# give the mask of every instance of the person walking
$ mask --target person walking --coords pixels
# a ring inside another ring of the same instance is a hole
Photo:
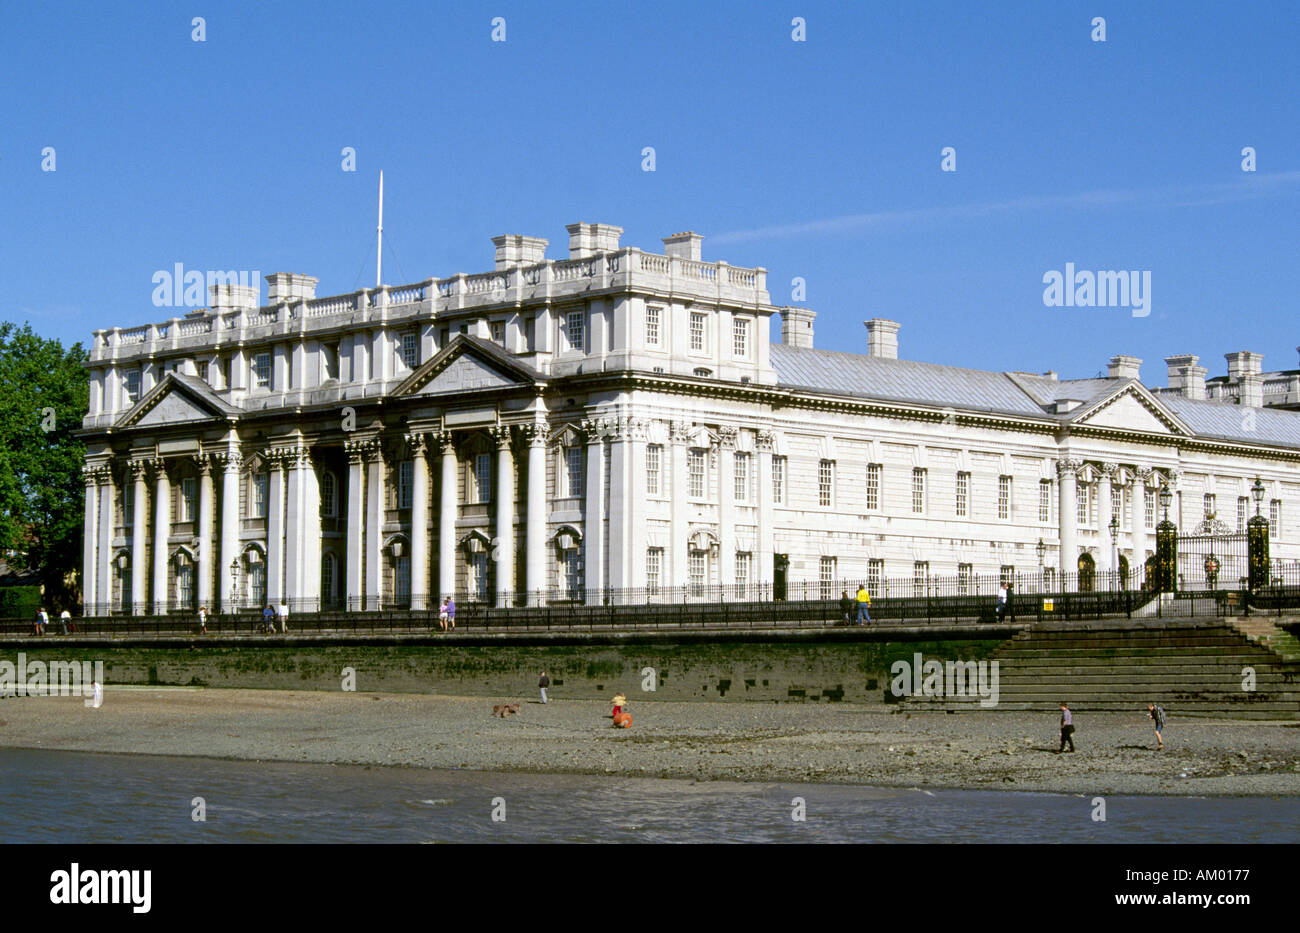
[[[548,704],[547,689],[550,685],[550,679],[544,670],[540,672],[539,685],[542,704]]]
[[[206,622],[208,614],[208,610],[203,605],[198,609],[199,634],[207,634]]]
[[[275,610],[269,602],[263,611],[263,619],[264,631],[267,633],[274,633],[275,629]]]
[[[450,630],[454,631],[455,627],[455,605],[454,600],[449,596],[446,601],[447,623]]]
[[[1008,584],[1004,581],[1000,586],[997,596],[996,615],[998,623],[1004,621],[1008,605]]]
[[[450,597],[444,597],[439,610],[439,626],[442,631],[447,631],[447,627],[449,615],[448,607],[450,602]]]
[[[842,624],[847,625],[852,622],[852,616],[854,605],[854,600],[850,598],[846,591],[842,591],[842,596],[839,605],[842,618]]]
[[[1060,725],[1060,746],[1058,753],[1065,752],[1067,742],[1069,745],[1069,752],[1074,753],[1075,749],[1072,737],[1075,731],[1072,721],[1072,714],[1066,702],[1062,701],[1060,705],[1061,712]]]
[[[1163,743],[1162,732],[1166,722],[1166,714],[1162,707],[1153,703],[1148,702],[1147,706],[1149,718],[1153,721],[1156,738],[1158,743],[1157,750],[1163,750]]]
[[[45,635],[45,628],[48,624],[48,615],[46,611],[43,607],[39,607],[36,615],[35,624],[35,634],[39,636]]]
[[[62,629],[62,635],[69,635],[69,630],[71,618],[71,613],[66,608],[60,613],[60,618]]]
[[[287,620],[289,616],[289,608],[287,604],[287,600],[282,598],[278,608],[278,614],[281,633],[287,633]]]
[[[870,622],[869,612],[870,596],[865,584],[861,584],[858,589],[856,595],[857,615],[856,624],[860,625],[864,622]]]

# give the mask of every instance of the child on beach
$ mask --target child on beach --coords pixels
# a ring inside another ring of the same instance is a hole
[[[627,704],[625,695],[621,691],[615,694],[613,701],[613,710],[610,717],[616,717],[623,712]]]

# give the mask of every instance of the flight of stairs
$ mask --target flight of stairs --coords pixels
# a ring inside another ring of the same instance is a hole
[[[1043,622],[1015,636],[997,649],[989,659],[999,662],[999,711],[1056,711],[1062,699],[1079,711],[1141,711],[1149,701],[1162,705],[1171,716],[1191,715],[1265,719],[1300,719],[1300,641],[1264,619],[1222,619],[1201,620],[1111,620],[1086,623]],[[978,698],[912,696],[905,701],[907,709],[979,709]],[[1254,690],[1243,690],[1247,667],[1254,671]]]

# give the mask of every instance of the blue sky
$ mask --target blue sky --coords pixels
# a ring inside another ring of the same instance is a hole
[[[900,356],[945,364],[1094,376],[1116,352],[1142,357],[1145,382],[1164,384],[1164,356],[1196,352],[1214,376],[1227,371],[1221,354],[1242,348],[1265,353],[1264,369],[1295,368],[1300,257],[1300,3],[1279,2],[773,3],[233,3],[197,2],[11,5],[0,42],[0,315],[67,342],[88,341],[93,328],[163,321],[177,312],[152,306],[153,274],[180,261],[186,268],[305,272],[319,277],[322,296],[372,285],[377,172],[385,170],[385,280],[395,284],[492,268],[491,235],[514,232],[549,238],[551,259],[567,256],[566,223],[588,220],[624,226],[623,244],[661,252],[660,237],[690,228],[704,235],[704,259],[765,267],[774,304],[791,304],[791,279],[803,277],[820,347],[865,352],[864,319],[880,315],[900,322]],[[1151,271],[1151,315],[1138,319],[1123,308],[1046,308],[1042,276],[1069,263],[1078,269]],[[940,171],[942,147],[956,148],[957,172]],[[356,148],[357,172],[341,171],[343,146]],[[1091,41],[1093,16],[1106,17],[1106,42]],[[506,42],[490,41],[494,16],[506,18]],[[1242,172],[1242,148],[1257,150],[1257,172]],[[206,42],[192,42],[192,17],[205,17]],[[805,19],[807,42],[791,41],[793,18]],[[656,149],[656,171],[641,171],[644,146]],[[56,172],[41,171],[44,147],[55,147]]]

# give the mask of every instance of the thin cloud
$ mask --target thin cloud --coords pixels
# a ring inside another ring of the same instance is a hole
[[[1128,205],[1155,207],[1196,207],[1241,202],[1300,187],[1300,171],[1247,177],[1239,182],[1146,189],[1107,189],[1071,194],[1030,197],[1001,201],[906,210],[865,213],[722,233],[709,238],[715,245],[773,238],[823,234],[846,230],[966,220],[998,214],[1012,214],[1031,210],[1109,207]]]

